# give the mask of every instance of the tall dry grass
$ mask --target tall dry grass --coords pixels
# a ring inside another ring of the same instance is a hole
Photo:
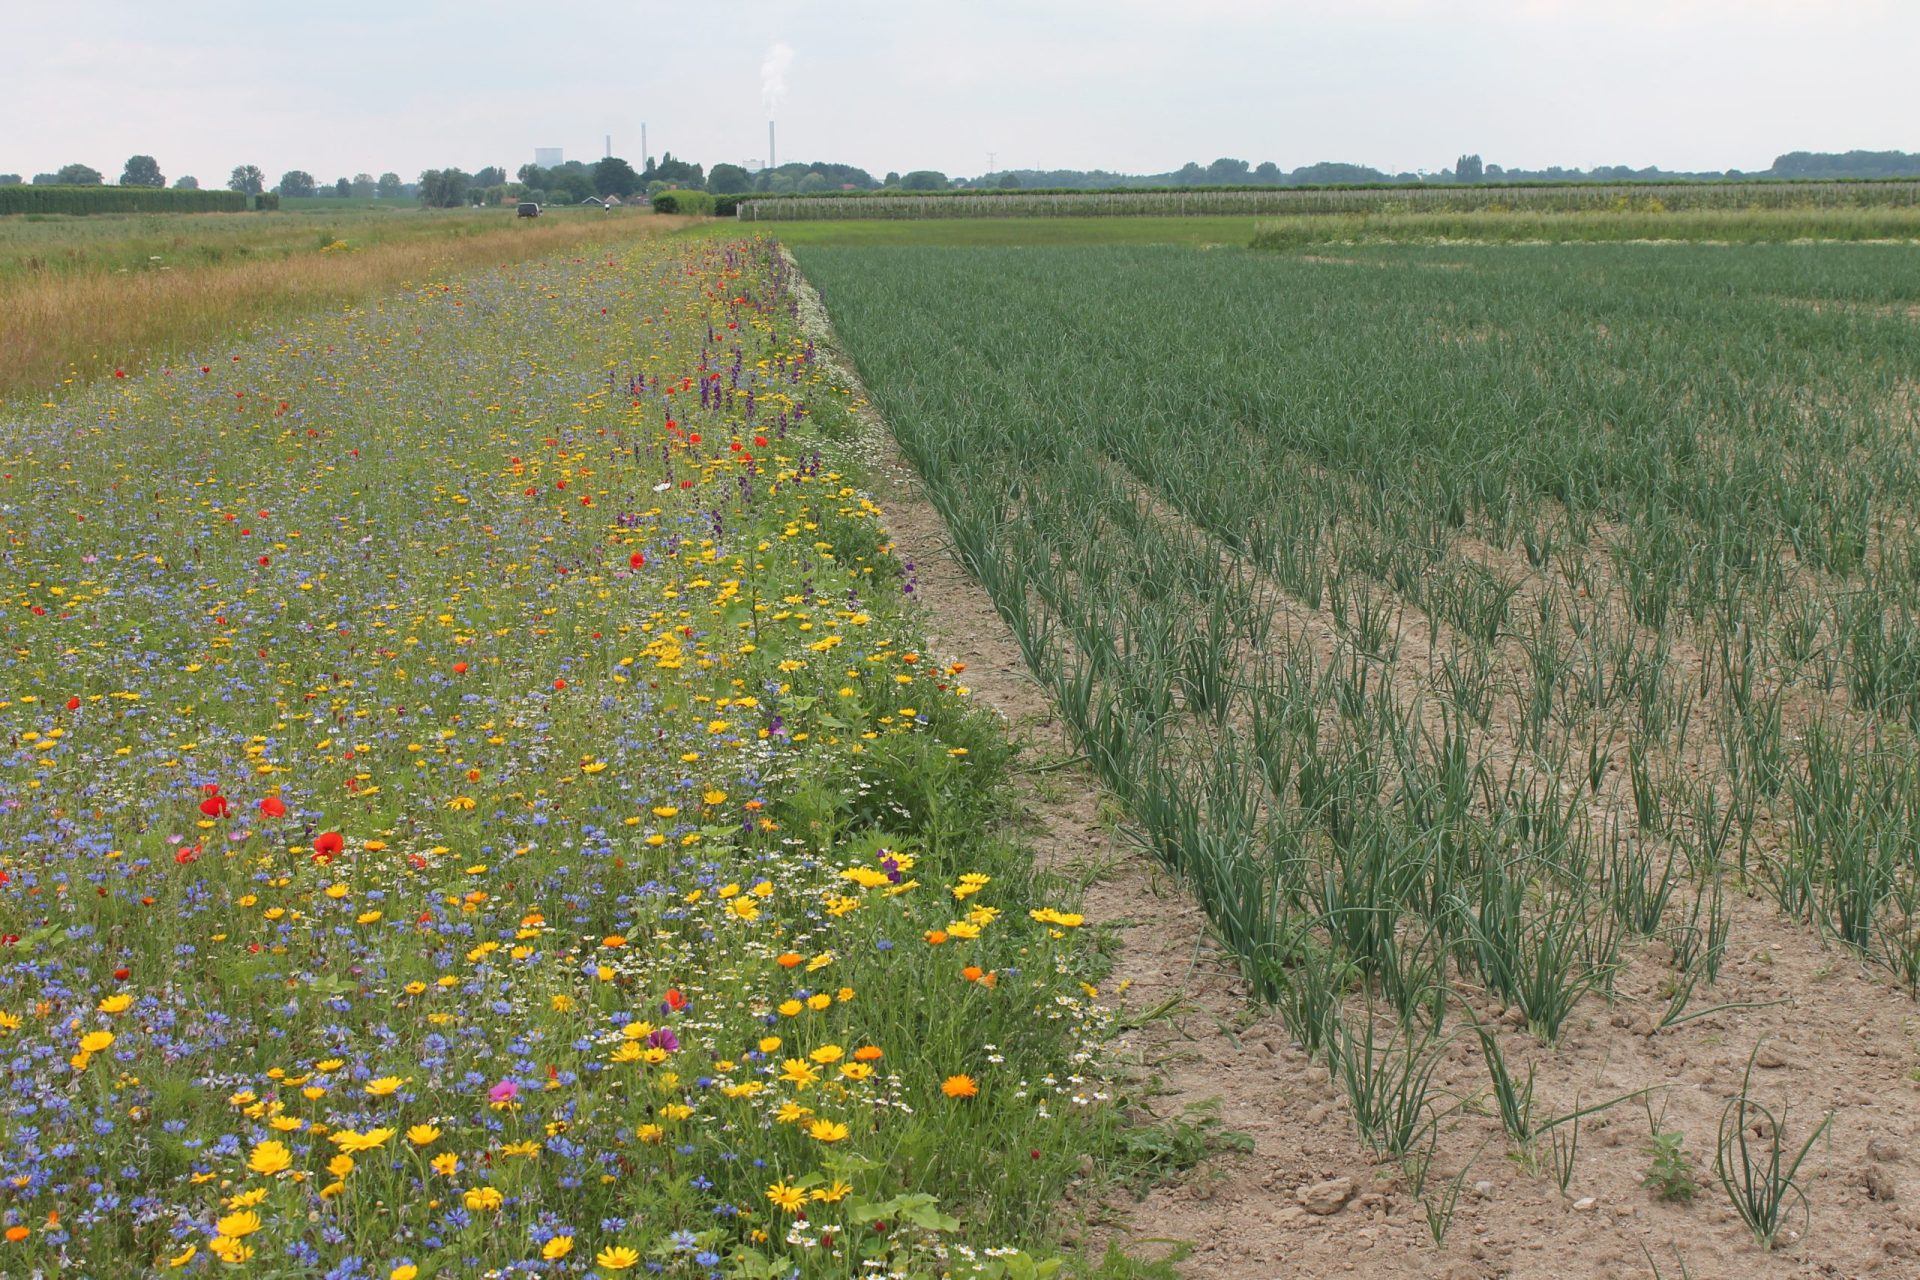
[[[471,269],[669,233],[691,223],[693,219],[653,215],[543,220],[475,232],[467,228],[349,251],[315,252],[268,261],[223,262],[167,272],[30,275],[0,284],[0,399],[49,394],[58,387],[160,361],[219,334],[319,306],[344,304],[403,284]]]

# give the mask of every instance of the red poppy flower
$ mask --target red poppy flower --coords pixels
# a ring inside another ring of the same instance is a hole
[[[260,801],[259,810],[264,817],[274,819],[284,817],[287,812],[287,805],[277,796],[269,796]]]
[[[66,710],[71,711],[78,710],[81,704],[80,698],[76,696],[70,698],[66,705]]]
[[[342,852],[344,845],[343,837],[336,831],[328,831],[315,838],[313,846],[314,857],[323,861],[330,860]]]
[[[553,683],[554,690],[565,690],[568,684],[564,678],[557,678]]]
[[[639,552],[634,552],[630,557],[630,566],[636,569],[644,566],[646,562],[644,554]]]
[[[687,999],[678,989],[670,988],[665,994],[664,1002],[668,1009],[676,1012],[684,1009],[687,1003]]]
[[[691,444],[697,445],[702,442],[702,436],[698,433],[691,433],[688,438]]]
[[[130,969],[122,967],[113,971],[113,977],[118,981],[127,981],[130,977]]]
[[[210,796],[201,802],[199,808],[205,816],[218,818],[227,816],[230,808],[227,798],[216,794]]]
[[[453,664],[452,669],[456,675],[465,674],[469,669],[469,665],[464,661],[460,661]]]

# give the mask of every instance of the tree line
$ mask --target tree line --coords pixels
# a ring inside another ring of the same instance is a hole
[[[1463,154],[1450,166],[1431,171],[1393,173],[1361,164],[1324,162],[1283,170],[1277,164],[1223,157],[1204,165],[1194,160],[1165,173],[1127,174],[1103,170],[1007,169],[962,179],[934,170],[889,172],[879,179],[858,166],[827,162],[791,163],[753,172],[733,163],[715,163],[710,170],[666,152],[637,169],[625,158],[607,157],[591,164],[572,160],[549,168],[525,163],[509,178],[502,166],[486,166],[470,174],[457,166],[424,170],[414,182],[404,182],[397,173],[360,173],[325,184],[303,169],[288,170],[270,187],[265,172],[252,163],[234,166],[225,187],[252,197],[271,192],[290,199],[325,195],[362,199],[415,199],[433,208],[525,200],[573,204],[615,196],[623,200],[668,189],[704,190],[716,194],[803,194],[842,190],[942,190],[954,188],[1055,189],[1246,185],[1269,186],[1428,182],[1607,181],[1920,177],[1920,153],[1854,150],[1845,152],[1792,152],[1779,155],[1768,170],[1691,172],[1627,166],[1520,168],[1485,162],[1478,153]],[[168,183],[153,155],[129,156],[115,186],[159,188]],[[102,171],[77,163],[31,177],[34,185],[105,186]],[[198,179],[188,174],[172,181],[176,189],[199,189]],[[21,184],[21,174],[0,172],[0,185]]]

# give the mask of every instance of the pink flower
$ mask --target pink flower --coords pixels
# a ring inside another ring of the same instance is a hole
[[[513,1080],[503,1080],[491,1088],[488,1095],[491,1103],[498,1104],[504,1104],[510,1102],[518,1096],[518,1086]]]

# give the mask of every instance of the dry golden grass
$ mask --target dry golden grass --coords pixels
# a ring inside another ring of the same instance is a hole
[[[694,219],[654,215],[623,215],[611,217],[564,217],[447,235],[425,235],[347,252],[314,252],[267,261],[221,262],[179,271],[72,275],[36,274],[0,283],[0,399],[47,393],[53,388],[161,360],[207,338],[281,315],[362,298],[413,281],[435,278],[467,269],[565,252],[583,246],[655,236],[689,225]]]

